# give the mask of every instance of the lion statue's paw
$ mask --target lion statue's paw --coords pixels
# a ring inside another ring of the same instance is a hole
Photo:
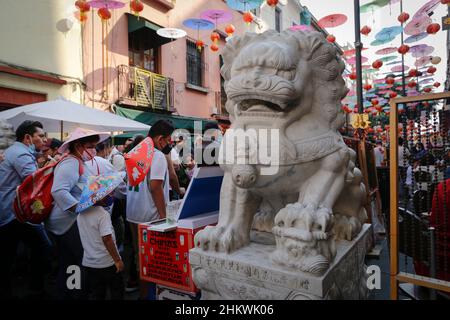
[[[200,231],[195,235],[194,239],[196,246],[204,250],[208,250],[224,252],[230,253],[246,245],[250,242],[250,237],[240,230],[238,230],[232,226],[225,227],[221,226],[209,226],[204,229]]]

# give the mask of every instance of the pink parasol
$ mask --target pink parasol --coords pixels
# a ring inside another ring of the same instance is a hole
[[[356,64],[356,57],[352,57],[348,59],[347,58],[347,63],[352,64],[352,65]],[[361,58],[361,62],[364,63],[368,62],[368,58],[363,56]]]
[[[432,56],[425,56],[418,58],[415,63],[416,68],[417,67],[421,67],[426,65],[431,62],[432,58]]]
[[[231,12],[226,10],[217,10],[211,9],[213,10],[208,10],[201,12],[200,17],[202,19],[208,20],[216,24],[220,24],[228,22],[233,20],[233,16]]]
[[[416,58],[424,57],[428,55],[429,55],[434,52],[434,47],[430,46],[427,46],[420,48],[416,50],[412,53],[412,56]]]
[[[396,52],[397,52],[397,48],[395,47],[386,47],[388,48],[384,48],[379,50],[375,52],[378,55],[385,55],[390,54]]]
[[[95,0],[91,1],[88,1],[89,5],[93,8],[100,8],[117,9],[122,8],[126,5],[123,2],[115,0]]]
[[[410,35],[417,35],[421,33],[426,32],[428,25],[432,23],[432,21],[430,17],[426,16],[419,16],[417,17],[412,20],[405,26],[404,30],[405,34]]]
[[[318,21],[318,25],[323,28],[331,28],[339,26],[343,24],[347,21],[347,16],[343,14],[332,14],[322,18]]]
[[[371,66],[369,65],[363,65],[361,66],[362,70],[366,70],[371,68]]]
[[[392,72],[402,72],[402,65],[398,65],[393,67],[391,69]],[[408,66],[404,66],[404,70],[406,71],[410,69],[409,68]]]
[[[356,54],[356,49],[348,49],[350,50],[345,50],[344,53],[345,56],[351,56]],[[360,51],[367,50],[367,48],[362,48],[362,50]]]
[[[440,1],[441,0],[431,0],[424,5],[414,14],[413,19],[415,19],[422,16],[429,16],[438,5],[439,5]]]
[[[297,25],[289,27],[289,30],[294,31],[314,31],[313,27],[312,27],[309,25]]]

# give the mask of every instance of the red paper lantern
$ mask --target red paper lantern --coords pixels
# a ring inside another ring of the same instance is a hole
[[[409,77],[417,77],[418,75],[418,71],[415,69],[410,69],[408,73]]]
[[[398,17],[398,21],[402,23],[404,23],[409,19],[410,15],[408,13],[404,12],[402,12]]]
[[[356,80],[357,76],[355,72],[352,72],[349,76],[350,79],[352,80]]]
[[[378,69],[382,67],[383,66],[383,62],[381,60],[377,60],[373,62],[372,65],[372,66],[374,69]]]
[[[427,28],[427,30],[426,30],[428,34],[436,34],[440,29],[441,28],[439,24],[437,23],[434,23],[430,24]]]
[[[440,87],[441,83],[440,82],[436,82],[432,85],[437,88]]]
[[[267,5],[269,5],[271,7],[275,7],[278,3],[280,1],[276,0],[266,0]]]
[[[407,45],[404,44],[402,45],[398,48],[398,52],[403,55],[405,55],[410,49],[411,48]]]
[[[441,0],[440,2],[443,4],[449,4],[450,6],[450,0]]]
[[[110,19],[111,17],[111,13],[109,9],[105,7],[104,8],[100,8],[98,11],[98,15],[101,19],[105,21]]]
[[[204,42],[201,40],[197,40],[196,42],[196,46],[199,51],[201,51],[204,46]]]
[[[225,27],[225,31],[229,37],[231,37],[235,31],[235,29],[234,25],[230,24]]]
[[[336,41],[336,37],[333,35],[329,34],[326,38],[328,42],[333,43]]]
[[[390,95],[391,100],[392,99],[396,97],[397,97],[398,94],[395,92],[391,92]]]
[[[430,104],[426,101],[421,104],[425,107],[429,107]]]
[[[427,87],[422,90],[426,93],[429,93],[433,90],[429,87]]]
[[[376,108],[375,109],[379,112],[383,111],[382,110],[382,107],[379,105],[378,105],[374,107]]]
[[[76,17],[81,23],[85,23],[83,22],[87,21],[88,17],[86,13],[84,12],[79,12],[76,16]]]
[[[358,113],[359,112],[358,107],[355,106],[355,108],[353,110],[354,113]]]
[[[362,87],[367,91],[368,91],[372,89],[372,85],[368,84],[366,84]]]
[[[386,84],[391,85],[393,85],[395,82],[395,78],[391,77],[387,77],[386,80]]]
[[[217,43],[219,41],[220,37],[220,35],[218,33],[214,32],[212,32],[210,38],[213,43]]]
[[[373,30],[368,26],[366,25],[360,30],[361,34],[362,34],[366,36]]]
[[[417,84],[416,82],[412,80],[413,81],[408,82],[407,86],[410,88],[415,88]]]
[[[390,111],[388,110],[384,112],[386,113],[384,114],[389,115],[390,113]]]
[[[383,132],[383,130],[380,126],[379,128],[378,126],[377,131],[379,133]]]
[[[432,74],[433,74],[438,70],[433,66],[431,66],[427,69],[427,73]]]
[[[254,17],[252,13],[250,12],[245,12],[243,15],[243,19],[248,25],[254,21]]]
[[[219,47],[214,43],[213,43],[210,48],[213,52],[217,52],[219,49]]]
[[[141,1],[137,0],[131,0],[130,3],[130,8],[133,13],[138,16],[139,16],[139,13],[143,11],[144,7]]]
[[[379,100],[377,99],[372,99],[371,101],[372,105],[376,106],[377,105],[379,104]]]
[[[83,0],[78,0],[75,2],[75,6],[79,9],[80,13],[84,13],[89,11],[90,9],[90,5],[87,1]]]

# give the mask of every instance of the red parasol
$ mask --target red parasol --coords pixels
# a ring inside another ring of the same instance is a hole
[[[397,52],[397,48],[395,47],[386,47],[388,48],[384,48],[379,50],[375,52],[378,55],[385,55],[390,54],[396,52]]]
[[[126,170],[130,186],[134,187],[141,183],[145,178],[150,169],[152,163],[154,152],[154,146],[153,141],[149,136],[140,143],[128,153],[124,155],[126,167]]]
[[[347,16],[343,14],[332,14],[322,18],[318,21],[318,25],[323,28],[331,28],[339,26],[343,24],[347,21]]]
[[[347,59],[347,63],[352,64],[352,65],[356,64],[356,57],[350,57],[352,58]],[[361,63],[365,63],[368,62],[368,58],[363,56],[361,58]]]

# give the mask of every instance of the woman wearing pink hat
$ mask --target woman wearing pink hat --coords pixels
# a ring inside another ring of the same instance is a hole
[[[95,156],[96,152],[95,148],[96,144],[108,138],[110,135],[80,128],[77,128],[61,146],[58,150],[61,154],[68,154],[56,167],[54,173],[54,179],[51,192],[55,202],[52,212],[46,222],[46,227],[53,235],[56,241],[58,247],[59,261],[59,269],[57,279],[58,298],[63,299],[82,299],[87,297],[83,287],[73,289],[67,287],[68,267],[76,265],[80,267],[80,271],[83,255],[83,249],[80,238],[77,223],[77,214],[74,212],[80,199],[84,184],[88,181],[84,174],[84,162],[90,160]]]

